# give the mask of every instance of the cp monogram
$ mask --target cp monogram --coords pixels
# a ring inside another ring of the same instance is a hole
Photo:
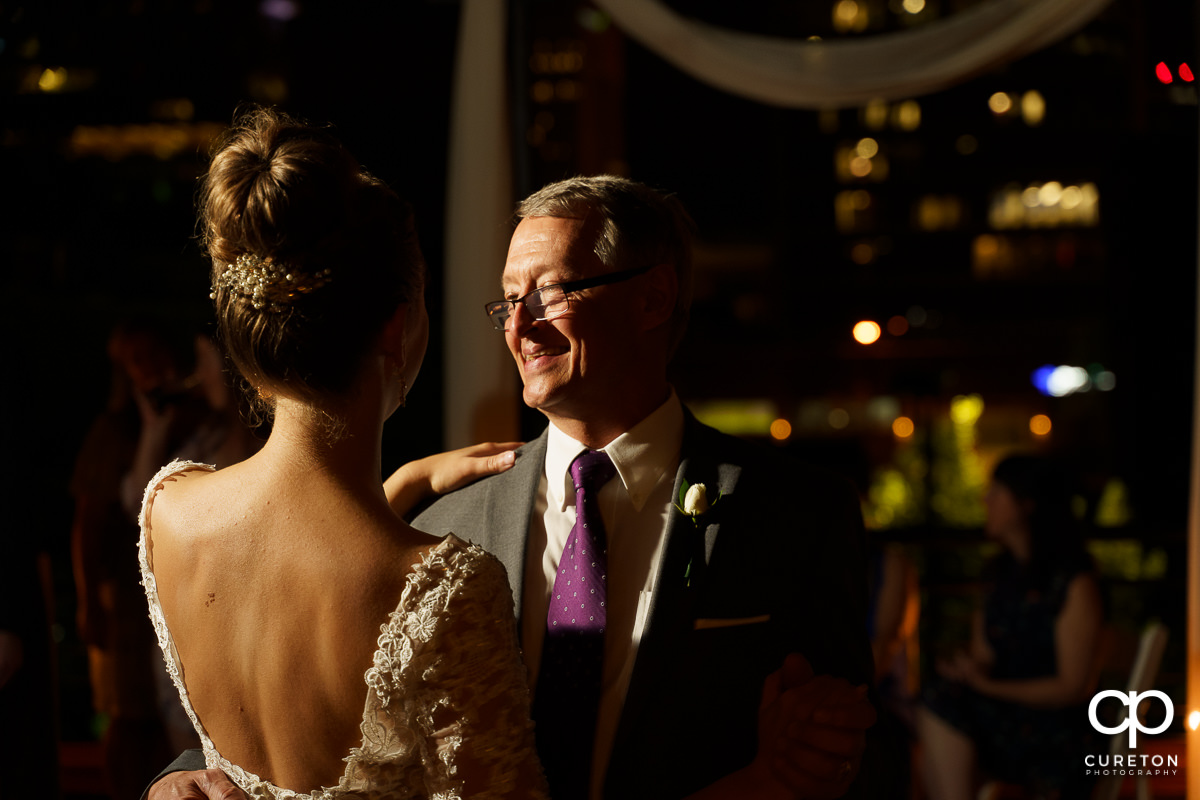
[[[1129,749],[1136,748],[1137,730],[1149,734],[1156,734],[1165,730],[1172,722],[1174,711],[1173,704],[1165,693],[1154,689],[1139,694],[1133,691],[1125,692],[1114,690],[1106,690],[1095,695],[1091,701],[1088,709],[1089,719],[1093,727],[1101,733],[1113,735],[1129,729]],[[1120,725],[1110,728],[1102,725],[1097,718],[1096,709],[1101,700],[1110,696],[1120,699],[1129,709],[1127,717]],[[1166,709],[1165,720],[1157,728],[1147,728],[1142,725],[1136,712],[1142,698],[1155,697],[1162,701]]]

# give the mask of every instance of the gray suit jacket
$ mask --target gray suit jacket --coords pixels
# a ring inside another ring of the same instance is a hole
[[[656,592],[640,644],[605,783],[606,798],[680,798],[749,763],[755,754],[757,710],[763,681],[792,651],[806,655],[817,673],[843,677],[855,684],[871,683],[874,665],[866,632],[867,585],[862,522],[856,493],[846,481],[800,465],[775,451],[723,434],[701,424],[688,414],[673,495],[677,499],[681,482],[706,483],[712,498],[717,488],[723,496],[695,526],[691,519],[673,510]],[[496,554],[508,571],[518,618],[520,614],[528,529],[545,458],[546,432],[520,450],[514,468],[439,499],[415,518],[415,527],[436,534],[454,533]],[[684,576],[692,562],[690,581]]]

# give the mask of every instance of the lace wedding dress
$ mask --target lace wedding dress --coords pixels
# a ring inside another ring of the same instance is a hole
[[[449,535],[413,568],[397,607],[382,626],[372,667],[364,674],[365,705],[361,723],[362,743],[345,757],[346,769],[337,785],[303,793],[278,787],[222,757],[192,707],[185,684],[186,668],[181,662],[161,607],[147,543],[148,517],[153,498],[167,478],[190,469],[212,470],[206,465],[176,460],[161,470],[147,487],[140,516],[139,561],[151,616],[168,670],[186,712],[200,737],[207,767],[221,769],[252,798],[289,800],[405,800],[409,798],[461,800],[463,785],[456,766],[466,756],[488,775],[472,798],[513,797],[522,776],[537,775],[537,789],[521,791],[520,797],[545,797],[528,715],[528,692],[515,638],[515,624],[497,625],[495,620],[512,619],[511,591],[502,565],[480,548]],[[435,730],[434,717],[441,709],[453,709],[454,724]],[[479,709],[488,706],[487,719],[480,719]]]

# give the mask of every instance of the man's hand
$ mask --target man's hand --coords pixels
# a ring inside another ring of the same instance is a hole
[[[147,800],[216,800],[249,800],[246,794],[231,781],[222,771],[215,769],[175,772],[168,774],[152,785],[147,794]]]
[[[760,710],[758,763],[769,769],[773,778],[782,783],[798,798],[825,800],[843,796],[856,776],[866,744],[865,731],[875,722],[876,712],[866,698],[867,686],[855,687],[843,679],[824,675],[814,676],[811,667],[801,655],[788,655],[782,668],[766,679]]]

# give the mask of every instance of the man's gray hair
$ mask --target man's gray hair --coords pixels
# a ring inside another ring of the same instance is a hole
[[[515,215],[517,221],[532,217],[585,219],[592,214],[598,215],[602,223],[593,250],[601,262],[614,271],[671,262],[677,276],[678,293],[671,321],[669,352],[673,354],[686,330],[692,296],[692,239],[694,224],[682,205],[674,195],[665,194],[638,182],[612,175],[571,178],[547,185],[518,204]]]

